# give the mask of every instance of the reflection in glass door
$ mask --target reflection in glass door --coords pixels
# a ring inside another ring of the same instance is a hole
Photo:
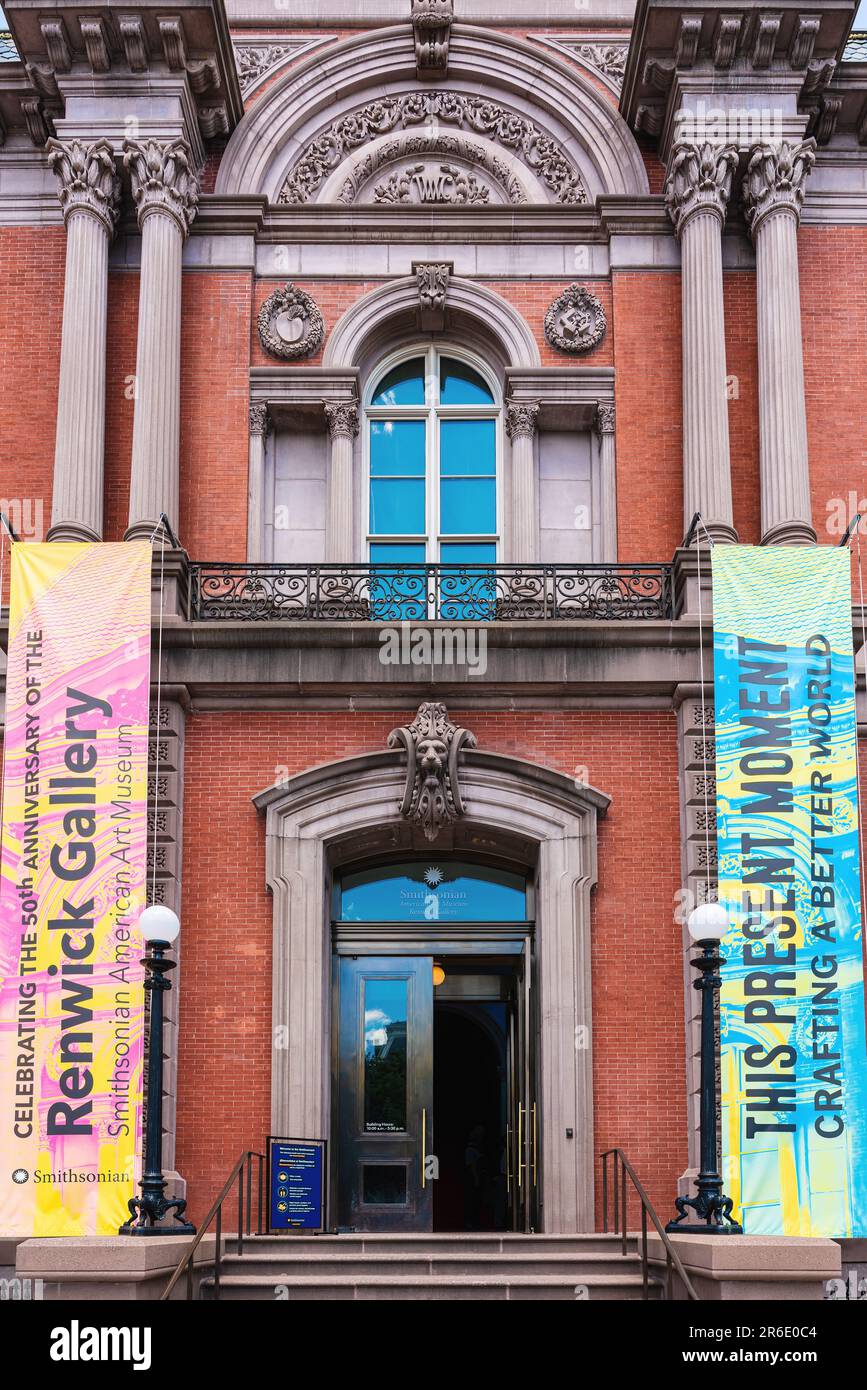
[[[425,1171],[426,1156],[432,1151],[433,1091],[433,963],[431,957],[368,957],[339,959],[339,1032],[338,1036],[340,1156],[339,1186],[340,1226],[361,1230],[432,1230],[432,1186]]]

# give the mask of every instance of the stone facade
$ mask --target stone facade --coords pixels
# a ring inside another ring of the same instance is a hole
[[[538,800],[523,829],[549,867],[543,907],[591,1030],[588,1056],[574,1065],[563,1014],[543,1047],[543,1085],[569,1097],[576,1147],[543,1121],[552,1223],[587,1223],[598,1204],[598,1154],[622,1146],[665,1218],[680,1180],[695,1164],[695,1016],[683,950],[683,908],[713,888],[712,707],[702,705],[697,558],[681,544],[696,511],[715,542],[834,543],[864,501],[866,330],[860,287],[867,272],[867,66],[837,61],[854,6],[827,1],[772,12],[748,3],[716,27],[707,6],[562,1],[529,18],[524,4],[298,2],[266,23],[246,0],[161,11],[133,4],[122,25],[79,24],[76,10],[4,1],[21,62],[0,63],[0,350],[9,409],[0,420],[0,506],[34,522],[32,540],[149,537],[164,512],[178,537],[163,656],[155,896],[181,910],[183,962],[167,1034],[166,1164],[186,1183],[193,1218],[203,1214],[243,1148],[258,1148],[274,1123],[330,1124],[323,1016],[288,967],[323,948],[322,849],[299,843],[297,864],[275,868],[275,839],[299,816],[309,770],[323,766],[326,830],[381,850],[383,826],[403,833],[378,796],[402,795],[397,753],[386,742],[426,702],[447,702],[450,720],[476,735],[466,805],[480,835],[497,822],[494,767],[514,808],[530,782]],[[485,671],[434,664],[383,665],[374,594],[366,587],[370,402],[377,382],[409,353],[462,359],[490,386],[496,430],[498,586],[487,615]],[[230,624],[199,608],[198,568],[303,565],[306,574]],[[607,566],[620,598],[586,621],[587,566]],[[745,130],[737,108],[743,89],[762,95],[780,128]],[[583,839],[579,865],[533,822],[546,816]],[[272,1030],[287,1020],[299,1054],[277,1052]],[[358,787],[340,791],[340,761],[360,764]],[[672,605],[644,609],[643,583]],[[286,916],[294,894],[304,903],[303,928]]]

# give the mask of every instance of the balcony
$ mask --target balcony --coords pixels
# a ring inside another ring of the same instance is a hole
[[[672,566],[664,564],[612,565],[523,565],[507,564],[468,566],[429,564],[396,565],[346,564],[293,565],[232,563],[191,563],[189,569],[189,614],[194,621],[222,622],[372,622],[382,624],[405,622],[543,622],[673,620]]]

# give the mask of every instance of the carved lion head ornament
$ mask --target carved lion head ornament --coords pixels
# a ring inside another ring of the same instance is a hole
[[[435,840],[443,826],[452,823],[463,816],[465,809],[460,790],[458,775],[458,758],[463,748],[476,748],[476,738],[471,732],[451,723],[445,704],[433,702],[422,703],[412,724],[394,729],[388,737],[388,748],[403,748],[407,755],[406,784],[400,810],[403,817],[421,828],[429,841]]]

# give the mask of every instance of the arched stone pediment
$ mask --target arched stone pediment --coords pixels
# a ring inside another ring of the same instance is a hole
[[[448,77],[435,87],[417,80],[410,24],[349,38],[288,72],[246,114],[228,144],[217,178],[217,194],[265,194],[271,202],[289,205],[371,203],[509,204],[550,203],[569,206],[592,205],[601,194],[640,195],[647,192],[646,171],[635,140],[611,102],[592,84],[553,55],[514,36],[456,24],[452,31]]]

